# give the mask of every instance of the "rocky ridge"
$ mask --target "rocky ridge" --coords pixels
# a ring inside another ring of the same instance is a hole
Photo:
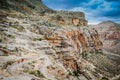
[[[120,41],[119,43],[120,37],[120,25],[114,22],[110,21],[106,21],[104,22],[103,22],[95,26],[94,26],[98,31],[100,35],[100,37],[104,45],[103,48],[108,51],[113,53],[118,54],[120,53],[119,46],[120,48]]]

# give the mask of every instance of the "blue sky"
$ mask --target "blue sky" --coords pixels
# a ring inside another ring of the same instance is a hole
[[[65,10],[74,11],[78,11],[85,12],[86,16],[86,18],[89,22],[89,24],[96,24],[100,22],[110,20],[115,22],[120,23],[120,0],[43,0],[43,3],[50,8],[57,10]]]

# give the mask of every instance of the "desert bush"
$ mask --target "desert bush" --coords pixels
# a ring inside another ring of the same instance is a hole
[[[15,36],[9,34],[7,35],[10,39],[11,38],[15,39]]]
[[[22,26],[10,26],[13,28],[17,29],[18,31],[23,32],[24,31],[24,27]]]
[[[25,71],[28,72],[30,74],[31,74],[38,77],[44,78],[44,75],[38,70],[27,70],[29,71]]]
[[[77,71],[73,71],[73,76],[79,76],[79,72]]]
[[[110,80],[108,78],[104,77],[103,77],[99,80]]]
[[[44,39],[42,38],[34,38],[33,41],[42,41]]]
[[[87,53],[88,52],[84,51],[82,53],[82,58],[86,59],[87,57]]]
[[[14,61],[9,61],[3,65],[3,69],[7,69],[6,68],[14,63]]]

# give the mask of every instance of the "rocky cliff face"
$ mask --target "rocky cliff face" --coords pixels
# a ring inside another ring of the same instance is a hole
[[[87,20],[86,22],[84,13],[80,12],[57,11],[52,10],[48,8],[44,5],[42,4],[41,0],[11,0],[13,1],[7,0],[1,0],[0,5],[0,13],[0,48],[0,79],[3,80],[51,80],[79,80],[77,79],[84,80],[95,80],[103,78],[112,78],[113,80],[118,78],[119,76],[120,70],[117,63],[105,56],[102,51],[103,44],[101,40],[97,30],[92,28],[87,27]],[[25,9],[29,9],[31,11],[29,11]],[[114,76],[119,75],[116,77]]]
[[[85,20],[85,14],[82,12],[76,12],[60,11],[55,11],[51,9],[50,9],[44,5],[43,4],[41,0],[28,0],[30,1],[26,0],[22,0],[16,1],[18,0],[13,0],[12,2],[9,0],[1,0],[0,5],[1,12],[1,16],[8,16],[8,15],[13,17],[17,17],[19,12],[19,17],[21,13],[26,15],[30,14],[28,15],[43,16],[43,15],[46,16],[46,22],[49,22],[49,24],[51,23],[57,26],[59,25],[59,26],[63,25],[63,26],[67,25],[66,26],[68,25],[71,26],[69,25],[82,26],[87,26],[87,20]],[[75,20],[77,19],[78,21]]]
[[[0,9],[4,10],[2,9],[7,10],[11,10],[21,12],[25,14],[26,13],[27,13],[31,14],[35,12],[35,11],[41,13],[46,11],[47,12],[52,12],[52,10],[47,7],[44,5],[43,5],[41,0],[28,0],[30,1],[26,0],[13,0],[12,2],[9,0],[1,0],[0,5]]]
[[[104,49],[110,52],[118,54],[120,53],[119,46],[120,48],[120,40],[119,42],[120,38],[120,25],[111,21],[106,21],[104,22],[103,22],[95,26],[100,34],[101,39],[104,45],[104,47],[103,45]]]

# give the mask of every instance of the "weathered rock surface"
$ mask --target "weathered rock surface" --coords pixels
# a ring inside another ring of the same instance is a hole
[[[120,54],[120,48],[119,50],[120,44],[120,25],[111,21],[108,21],[101,23],[95,26],[95,29],[96,27],[100,35],[100,37],[104,45],[103,46],[104,49],[108,51],[113,53]]]
[[[96,29],[87,27],[87,22],[85,19],[85,14],[81,12],[56,11],[52,10],[48,8],[42,4],[41,0],[11,0],[13,1],[7,0],[1,0],[0,5],[0,39],[0,80],[55,80],[95,80],[100,79],[103,77],[110,78],[114,80],[118,78],[119,77],[120,69],[119,64],[118,64],[107,57],[103,54],[102,49],[104,45],[100,39],[100,35]]]

